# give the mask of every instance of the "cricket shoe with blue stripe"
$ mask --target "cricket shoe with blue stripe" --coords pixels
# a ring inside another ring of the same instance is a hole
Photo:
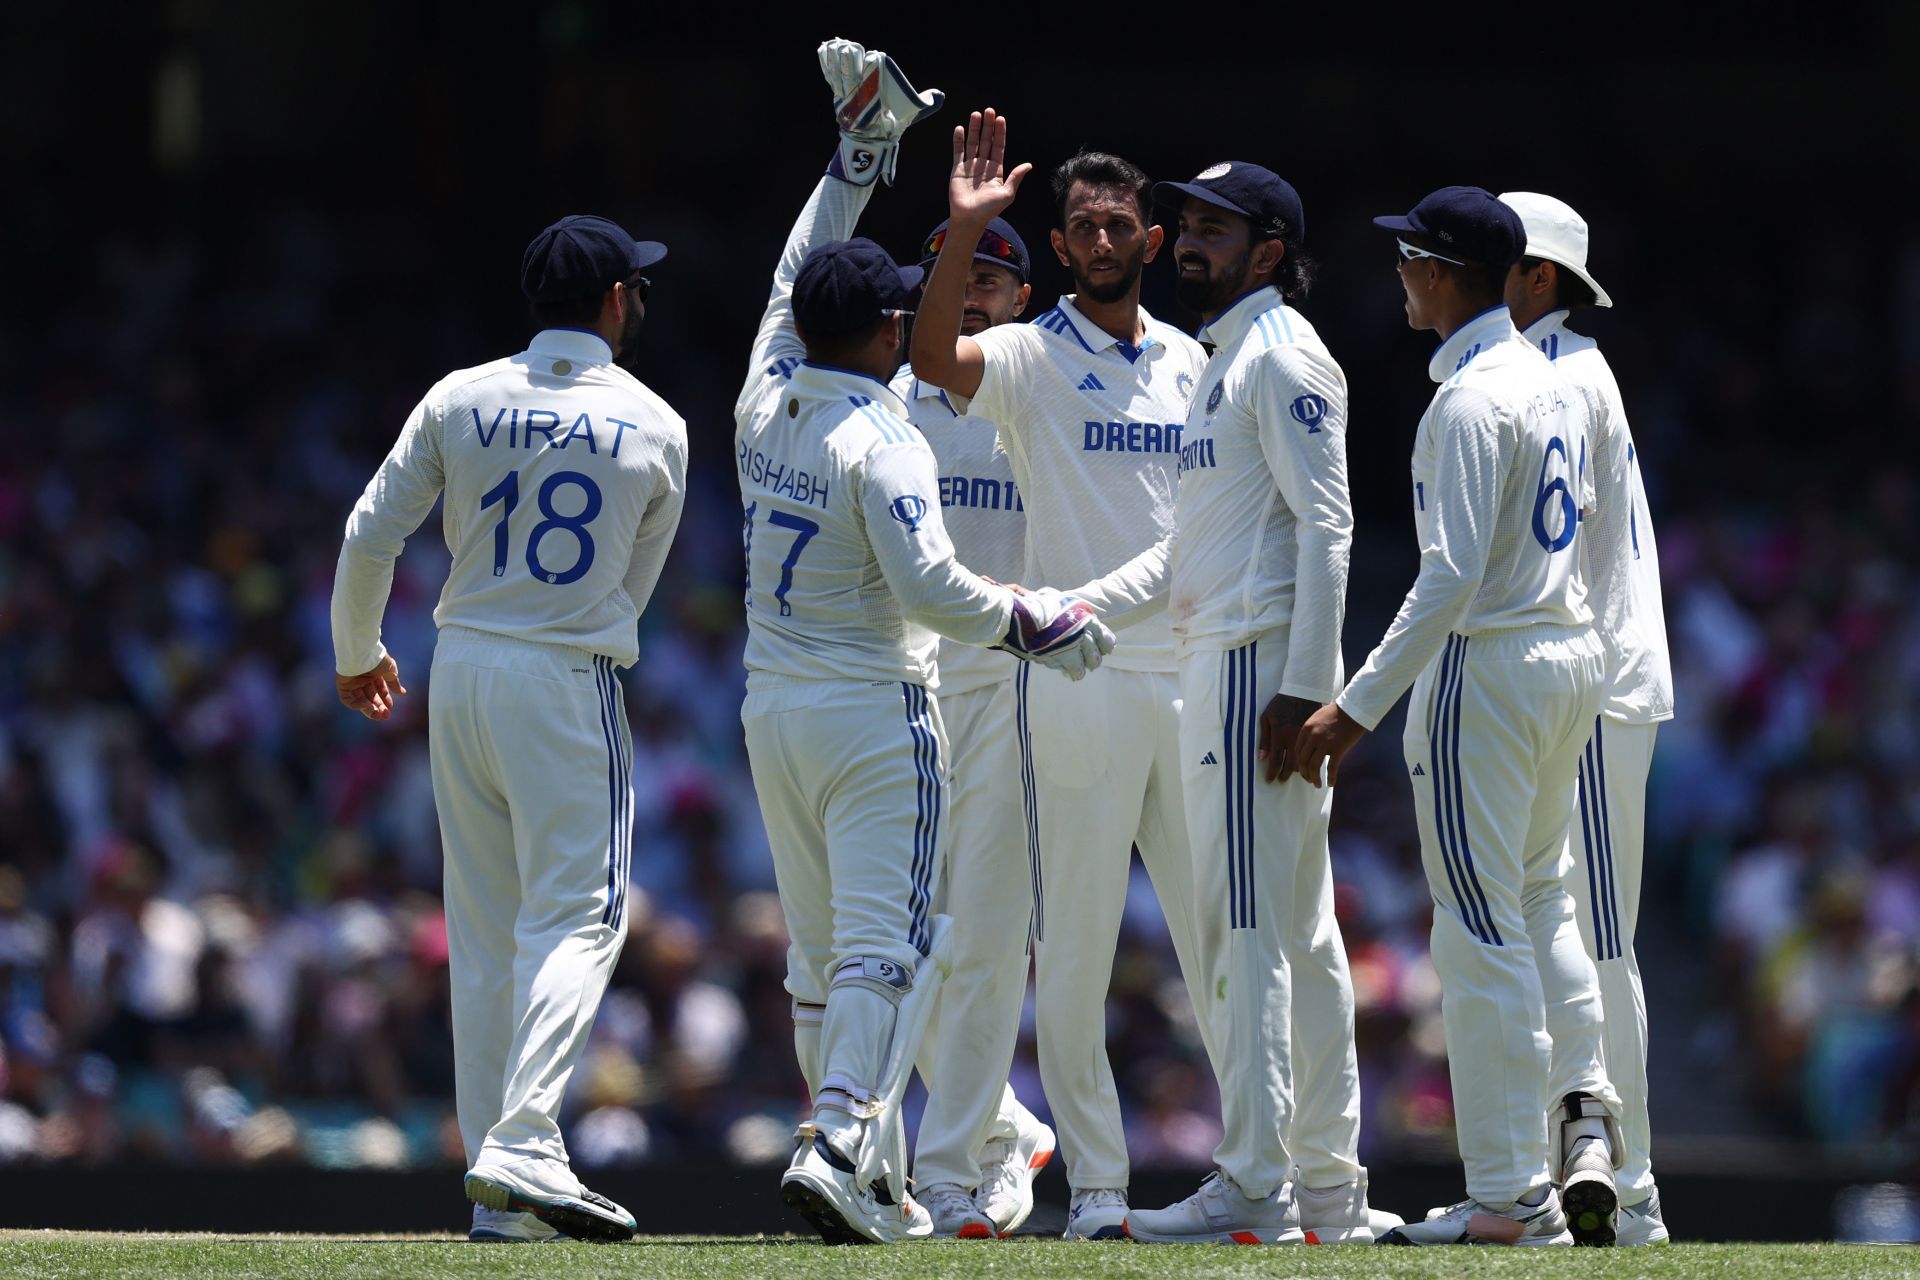
[[[1469,1199],[1435,1212],[1423,1222],[1407,1224],[1387,1230],[1375,1242],[1380,1245],[1421,1246],[1457,1244],[1536,1247],[1543,1246],[1571,1246],[1574,1238],[1555,1192],[1550,1186],[1538,1206],[1519,1203],[1495,1208]]]
[[[475,1242],[518,1243],[545,1243],[561,1238],[560,1233],[529,1213],[496,1212],[475,1203],[468,1239]]]
[[[1119,1240],[1125,1238],[1128,1209],[1125,1190],[1118,1188],[1096,1188],[1073,1191],[1070,1201],[1068,1221],[1062,1238],[1072,1240]]]
[[[1126,1216],[1124,1230],[1133,1241],[1146,1244],[1211,1243],[1249,1245],[1278,1244],[1302,1244],[1305,1240],[1292,1183],[1283,1183],[1271,1196],[1249,1197],[1225,1173],[1216,1171],[1188,1198],[1161,1210],[1131,1210]]]
[[[621,1206],[581,1185],[566,1167],[553,1162],[526,1160],[476,1166],[465,1178],[465,1194],[475,1204],[498,1213],[527,1213],[564,1235],[592,1242],[619,1242],[631,1239],[637,1230],[634,1218]],[[563,1176],[569,1186],[556,1185]]]
[[[1657,1187],[1646,1200],[1630,1205],[1622,1205],[1619,1210],[1615,1244],[1620,1247],[1664,1245],[1670,1242],[1669,1231],[1663,1219]]]
[[[903,1197],[903,1204],[892,1203],[883,1179],[864,1189],[856,1185],[855,1161],[838,1152],[810,1121],[799,1126],[796,1153],[782,1180],[782,1198],[787,1205],[808,1221],[827,1245],[889,1243],[928,1238],[934,1233],[930,1214],[910,1196]]]

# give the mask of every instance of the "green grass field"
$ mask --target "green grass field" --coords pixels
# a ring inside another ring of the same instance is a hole
[[[889,1248],[829,1249],[796,1237],[651,1237],[620,1247],[570,1243],[535,1246],[473,1245],[454,1239],[122,1234],[0,1231],[0,1275],[16,1280],[98,1276],[122,1280],[308,1277],[555,1277],[566,1280],[643,1276],[687,1277],[691,1280],[837,1280],[866,1276],[892,1280],[1039,1277],[1237,1277],[1386,1278],[1390,1280],[1490,1276],[1603,1280],[1610,1277],[1742,1278],[1920,1277],[1920,1248],[1835,1245],[1677,1245],[1655,1250],[1378,1249],[1367,1247],[1260,1249],[1205,1246],[1154,1248],[1124,1244],[1093,1245],[1029,1239],[1006,1242],[942,1242]]]

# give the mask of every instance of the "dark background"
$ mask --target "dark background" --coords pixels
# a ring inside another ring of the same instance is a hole
[[[906,258],[944,212],[945,131],[979,105],[1011,117],[1011,154],[1040,168],[1010,215],[1040,259],[1033,315],[1069,284],[1046,252],[1045,170],[1081,145],[1113,150],[1170,179],[1224,158],[1263,162],[1299,188],[1321,279],[1303,305],[1349,376],[1356,545],[1345,649],[1357,667],[1415,571],[1404,471],[1432,338],[1406,329],[1386,238],[1368,223],[1449,182],[1554,193],[1585,214],[1614,311],[1582,313],[1622,384],[1659,529],[1680,709],[1655,761],[1640,949],[1653,1018],[1656,1164],[1693,1177],[1781,1160],[1850,1161],[1867,1178],[1907,1169],[1920,1125],[1920,768],[1914,428],[1920,417],[1920,223],[1908,189],[1920,114],[1909,63],[1920,29],[1912,6],[1829,6],[1784,17],[1750,8],[894,9],[817,18],[595,4],[176,3],[9,10],[0,47],[6,274],[0,322],[0,1161],[437,1168],[451,1157],[437,840],[424,778],[422,694],[443,551],[430,521],[403,561],[387,631],[416,694],[394,725],[375,730],[332,705],[324,609],[343,518],[418,395],[442,373],[519,349],[529,332],[516,274],[526,241],[565,212],[600,212],[673,249],[654,275],[641,375],[689,420],[694,494],[627,685],[642,787],[634,933],[568,1113],[582,1163],[656,1162],[698,1151],[776,1160],[802,1089],[790,1063],[770,879],[738,740],[739,571],[730,410],[782,236],[834,145],[813,47],[835,33],[884,49],[949,105],[906,139],[897,187],[878,192],[860,228]],[[1369,1161],[1382,1168],[1448,1154],[1451,1123],[1395,723],[1362,748],[1336,808],[1334,854],[1360,997]],[[1130,917],[1109,1018],[1142,1168],[1204,1162],[1213,1088],[1178,1001],[1149,898]],[[1162,263],[1148,271],[1148,307],[1185,325]],[[1039,1099],[1024,1055],[1015,1082]]]

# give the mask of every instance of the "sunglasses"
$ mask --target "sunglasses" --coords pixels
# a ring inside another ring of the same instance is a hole
[[[995,232],[989,230],[984,232],[976,248],[976,254],[991,257],[1007,263],[1017,270],[1020,259],[1019,252],[1012,242]],[[930,258],[938,255],[947,238],[947,230],[943,228],[932,235],[923,248],[923,258]]]
[[[1448,257],[1419,248],[1410,244],[1403,239],[1396,238],[1399,256],[1396,262],[1396,268],[1402,263],[1429,258],[1455,265],[1467,266],[1468,264],[1461,260]]]
[[[647,301],[650,291],[650,280],[643,275],[634,275],[623,282],[629,294],[633,295],[636,300],[643,304]]]

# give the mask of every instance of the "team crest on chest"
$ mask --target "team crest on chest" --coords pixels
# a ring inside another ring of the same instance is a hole
[[[1183,371],[1177,374],[1175,382],[1177,391],[1183,400],[1190,400],[1194,387],[1194,380],[1190,374]]]
[[[1224,392],[1224,382],[1216,384],[1208,399],[1205,408],[1207,414],[1211,415],[1217,410],[1223,398]]]

